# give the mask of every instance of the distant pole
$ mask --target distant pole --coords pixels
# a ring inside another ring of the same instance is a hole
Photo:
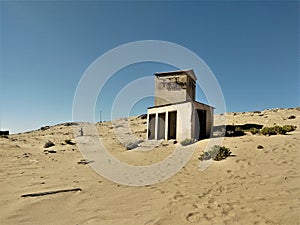
[[[102,123],[102,110],[100,110],[100,123]]]

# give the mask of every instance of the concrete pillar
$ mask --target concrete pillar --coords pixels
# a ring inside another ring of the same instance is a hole
[[[146,140],[148,140],[148,138],[149,132],[148,134],[149,130],[149,112],[147,112],[147,129],[146,136]]]
[[[165,122],[165,140],[168,140],[168,121],[169,123],[168,118],[168,111],[164,112],[166,113]]]
[[[156,111],[155,116],[155,138],[157,141],[158,137],[158,114]]]

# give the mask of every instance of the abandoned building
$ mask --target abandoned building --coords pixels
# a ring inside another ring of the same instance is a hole
[[[180,141],[187,138],[195,140],[200,140],[209,137],[213,126],[213,113],[214,107],[195,101],[196,81],[197,79],[193,70],[181,70],[177,71],[155,73],[155,89],[154,106],[148,108],[147,117],[147,133],[148,139],[163,139],[168,140],[173,139]]]

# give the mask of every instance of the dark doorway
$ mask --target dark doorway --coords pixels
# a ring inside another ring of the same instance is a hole
[[[196,121],[196,131],[199,131],[195,134],[199,133],[198,140],[205,139],[207,137],[206,132],[206,112],[205,110],[201,110],[197,109],[198,123]]]
[[[171,111],[173,112],[168,112],[168,140],[172,139],[176,139],[176,135],[177,121],[177,111]]]
[[[155,137],[155,124],[156,116],[155,114],[151,114],[149,115],[148,128],[148,137],[149,141],[150,139],[154,139]]]
[[[158,124],[157,133],[158,131],[157,137],[158,141],[160,139],[165,139],[165,121],[166,113],[159,113],[158,116]]]

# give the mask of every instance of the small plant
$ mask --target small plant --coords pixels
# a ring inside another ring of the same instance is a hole
[[[260,113],[262,112],[260,111],[253,111],[253,113],[261,114]]]
[[[44,148],[48,148],[54,146],[55,144],[51,141],[47,141],[44,146]]]
[[[203,161],[204,160],[208,160],[212,158],[211,153],[210,151],[203,151],[199,158],[199,160]]]
[[[215,145],[209,150],[205,152],[202,152],[202,153],[199,158],[199,160],[204,161],[202,160],[207,160],[212,159],[216,161],[219,161],[224,159],[231,155],[231,153],[230,149],[224,146]]]
[[[277,125],[275,126],[274,127],[274,128],[277,134],[286,134],[286,131],[282,129],[284,128],[282,127]]]
[[[240,127],[238,126],[234,126],[234,125],[232,126],[226,126],[226,132],[225,136],[230,137],[234,137],[241,136],[245,135],[245,134],[244,130]]]
[[[194,143],[194,141],[192,140],[193,139],[188,138],[184,139],[184,140],[180,142],[182,146],[186,146]]]
[[[63,124],[65,125],[63,126],[76,126],[80,124],[76,122],[68,122]]]
[[[240,127],[235,127],[234,135],[237,136],[241,136],[245,135],[245,134],[244,130]]]
[[[276,135],[277,133],[274,127],[264,127],[261,131],[262,134],[265,135]]]
[[[259,133],[260,130],[256,128],[251,128],[249,131],[254,135],[258,133]]]
[[[50,126],[44,126],[40,128],[43,132],[44,131],[50,128]]]
[[[261,131],[262,134],[265,135],[271,135],[282,134],[286,134],[288,132],[294,131],[297,127],[292,125],[288,125],[280,126],[277,125],[273,127],[264,127]]]
[[[285,125],[281,128],[286,132],[288,132],[295,131],[297,127],[298,126],[289,125]]]

